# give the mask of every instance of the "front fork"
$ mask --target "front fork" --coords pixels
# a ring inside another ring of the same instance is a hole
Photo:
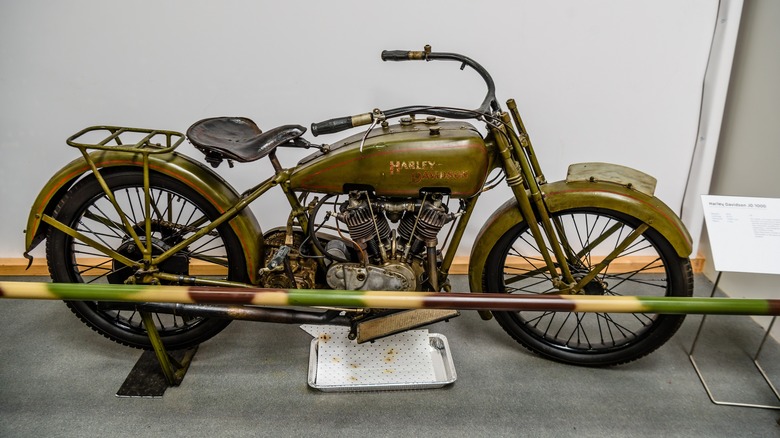
[[[539,249],[547,268],[551,275],[553,285],[560,290],[564,290],[574,283],[574,279],[569,268],[561,246],[554,231],[540,192],[534,176],[528,172],[528,162],[522,150],[518,151],[520,144],[511,126],[508,113],[502,113],[503,124],[492,128],[506,175],[506,181],[518,202],[520,210]],[[548,242],[558,263],[559,271],[548,249]],[[531,202],[532,198],[536,208],[536,213]],[[543,230],[538,226],[542,224]]]
[[[510,99],[507,103],[518,131],[516,133],[510,123],[510,115],[505,112],[501,113],[501,123],[490,127],[496,142],[506,175],[507,182],[517,200],[520,211],[528,226],[552,279],[552,284],[560,293],[577,294],[640,236],[647,230],[648,224],[643,224],[630,233],[617,247],[598,264],[592,267],[587,274],[580,278],[574,278],[570,267],[579,265],[581,256],[600,242],[592,242],[586,246],[580,254],[574,254],[566,239],[565,231],[559,221],[550,217],[540,187],[545,181],[516,106],[514,100]]]

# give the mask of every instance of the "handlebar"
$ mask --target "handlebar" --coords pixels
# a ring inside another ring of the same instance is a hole
[[[426,52],[414,51],[390,50],[384,50],[381,54],[381,59],[384,61],[397,61],[416,60],[420,60],[425,59]],[[426,53],[430,54],[430,50]],[[429,48],[431,46],[425,46]]]
[[[373,115],[370,113],[358,114],[360,115],[340,117],[317,123],[311,123],[311,132],[315,137],[321,134],[328,134],[340,132],[350,128],[366,125],[372,123],[373,119]]]
[[[423,51],[383,50],[381,56],[382,61],[437,60],[444,60],[457,61],[462,63],[461,69],[468,65],[479,74],[485,82],[488,89],[485,97],[479,108],[473,110],[451,109],[432,106],[412,106],[392,109],[383,112],[388,117],[392,117],[424,111],[428,114],[454,118],[473,118],[479,115],[501,110],[495,96],[495,85],[492,78],[485,68],[470,58],[456,53],[432,52],[430,45],[426,45]],[[369,124],[374,120],[371,112],[354,116],[340,117],[317,123],[312,123],[311,131],[314,136],[340,132],[353,127]]]

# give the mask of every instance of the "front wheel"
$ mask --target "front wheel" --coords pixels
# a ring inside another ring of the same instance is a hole
[[[504,330],[522,345],[544,357],[565,363],[588,366],[605,366],[630,362],[648,354],[664,344],[677,330],[684,319],[684,315],[520,311],[516,312],[494,312],[495,317]],[[596,278],[586,285],[580,293],[591,295],[664,296],[691,296],[694,287],[690,261],[677,255],[671,244],[658,232],[650,228],[617,256]],[[564,248],[568,265],[575,279],[583,278],[589,270],[617,247],[642,221],[611,209],[581,208],[561,211],[551,215],[556,233]],[[522,222],[513,227],[502,236],[488,256],[483,283],[486,291],[517,294],[557,294],[538,247],[526,223]]]

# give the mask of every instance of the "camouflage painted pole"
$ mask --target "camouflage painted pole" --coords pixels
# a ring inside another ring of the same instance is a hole
[[[560,295],[528,295],[377,291],[235,288],[171,286],[99,285],[60,283],[0,282],[0,298],[108,301],[222,304],[270,306],[320,306],[325,307],[415,309],[427,308],[473,310],[519,310],[588,312],[689,314],[774,315],[780,315],[780,300],[758,299],[669,297]]]

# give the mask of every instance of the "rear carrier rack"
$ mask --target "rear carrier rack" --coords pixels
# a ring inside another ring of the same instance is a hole
[[[170,153],[182,143],[185,138],[184,134],[174,131],[156,130],[100,125],[86,128],[69,137],[66,141],[68,145],[76,148],[80,151],[106,195],[123,218],[124,216],[105,181],[95,161],[96,158],[107,153],[127,153],[132,154],[130,161],[142,166],[143,178],[143,191],[145,210],[148,218],[150,213],[151,196],[150,191],[149,167],[150,155]],[[131,231],[136,243],[140,246],[140,239]],[[147,221],[147,236],[150,233]],[[89,150],[103,151],[89,153]]]
[[[114,126],[101,126],[88,127],[78,132],[67,139],[67,144],[84,152],[88,150],[121,151],[135,153],[142,152],[146,154],[161,154],[171,152],[182,143],[185,138],[184,134],[175,131],[146,129]]]

